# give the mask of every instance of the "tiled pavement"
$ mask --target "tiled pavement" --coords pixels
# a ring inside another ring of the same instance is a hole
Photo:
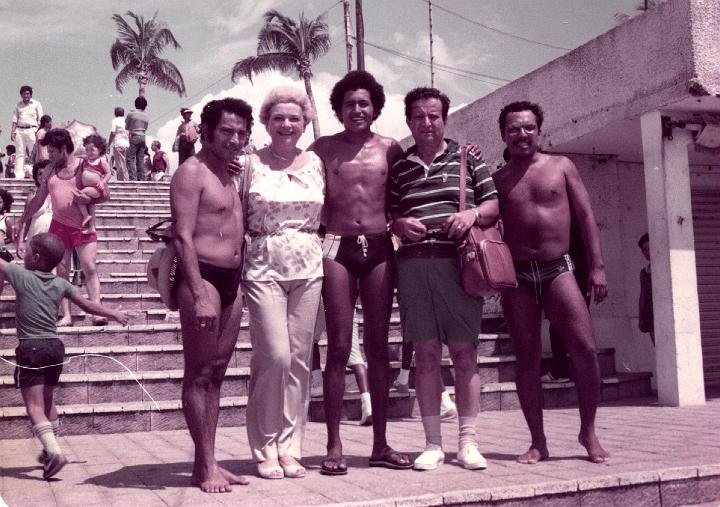
[[[304,464],[309,468],[306,479],[270,481],[255,477],[243,427],[218,429],[217,458],[230,470],[251,476],[250,486],[237,487],[229,494],[207,495],[188,485],[193,445],[186,431],[181,431],[61,437],[60,441],[71,462],[52,482],[44,481],[35,459],[39,445],[31,440],[0,440],[0,496],[8,506],[81,506],[230,505],[267,506],[340,504],[351,505],[557,505],[561,506],[652,505],[720,505],[720,399],[710,400],[705,406],[678,408],[660,407],[651,399],[605,405],[598,412],[598,431],[604,445],[613,455],[608,464],[596,465],[583,459],[583,450],[576,442],[578,420],[577,409],[546,410],[546,427],[552,459],[534,466],[516,464],[513,458],[527,448],[528,436],[520,411],[497,411],[481,413],[477,425],[481,449],[490,462],[487,472],[467,472],[454,463],[457,421],[443,423],[443,434],[449,462],[432,472],[394,471],[366,467],[372,429],[347,422],[341,428],[351,473],[342,477],[321,476],[317,469],[324,452],[324,426],[315,422],[307,426]],[[424,443],[421,425],[418,419],[391,420],[388,427],[389,442],[398,449],[417,454]]]

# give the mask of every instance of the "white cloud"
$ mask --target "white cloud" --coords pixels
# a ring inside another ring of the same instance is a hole
[[[193,112],[193,118],[199,122],[201,108],[208,101],[230,96],[240,98],[248,102],[253,108],[255,122],[253,127],[252,142],[258,147],[263,147],[270,139],[264,127],[257,119],[257,114],[268,91],[277,86],[293,86],[304,91],[304,84],[301,80],[288,77],[276,72],[260,74],[252,84],[245,79],[234,86],[214,94],[208,94],[189,107]],[[342,126],[335,116],[329,102],[329,96],[333,85],[339,80],[341,76],[325,73],[318,73],[312,83],[322,135],[328,135],[341,130]],[[381,115],[376,122],[374,130],[383,135],[399,139],[410,134],[404,122],[403,94],[386,94],[386,104]],[[180,120],[179,115],[158,128],[154,136],[149,136],[148,144],[153,139],[158,139],[171,158],[171,167],[177,167],[177,155],[170,152]],[[305,148],[313,142],[312,126],[308,125],[298,144],[299,147]]]
[[[260,24],[260,20],[265,12],[275,7],[279,4],[278,0],[240,0],[233,3],[223,3],[218,7],[209,21],[209,24],[225,31],[230,34],[239,34],[249,28]]]

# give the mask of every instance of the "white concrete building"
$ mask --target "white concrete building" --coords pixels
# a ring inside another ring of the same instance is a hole
[[[720,151],[703,148],[696,141],[703,130],[702,145],[720,145],[720,0],[670,0],[658,8],[638,16],[544,66],[453,113],[448,120],[448,136],[479,144],[493,167],[501,166],[503,147],[497,122],[500,109],[509,102],[524,100],[540,103],[546,114],[542,145],[545,151],[568,154],[577,165],[590,192],[601,231],[610,291],[609,300],[591,309],[600,347],[615,347],[618,371],[654,371],[660,402],[671,405],[704,404],[706,386],[720,386]],[[638,329],[639,271],[645,264],[636,242],[644,232],[650,232],[656,347]]]

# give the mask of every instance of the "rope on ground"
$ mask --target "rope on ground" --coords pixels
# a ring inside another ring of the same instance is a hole
[[[134,373],[125,365],[120,361],[110,356],[92,353],[83,353],[69,358],[65,361],[57,364],[40,367],[30,367],[18,365],[18,364],[1,357],[0,358],[4,362],[16,367],[29,370],[40,370],[54,367],[67,365],[74,359],[82,357],[99,357],[109,359],[121,365],[130,375],[133,379],[154,404],[157,410],[160,411],[160,406],[144,387]]]

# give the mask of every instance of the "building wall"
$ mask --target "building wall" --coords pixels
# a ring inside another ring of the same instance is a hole
[[[618,371],[655,371],[654,349],[648,335],[638,332],[638,321],[639,272],[645,265],[645,261],[637,245],[638,238],[647,231],[647,220],[643,165],[612,159],[605,161],[596,157],[572,155],[573,159],[589,192],[600,231],[609,289],[609,298],[599,305],[591,304],[591,308],[598,347],[611,347],[615,349],[616,367]],[[692,166],[691,171],[692,185],[720,189],[720,165],[714,166]],[[549,341],[544,336],[544,349],[549,350]]]
[[[640,15],[457,111],[449,116],[447,135],[463,142],[473,142],[482,146],[488,161],[494,164],[501,161],[502,146],[497,125],[497,118],[502,107],[512,101],[525,100],[540,103],[549,114],[543,127],[544,139],[543,146],[554,152],[567,142],[587,135],[609,124],[634,118],[686,98],[689,94],[720,93],[719,51],[716,22],[720,22],[720,0],[669,0],[656,9]]]

